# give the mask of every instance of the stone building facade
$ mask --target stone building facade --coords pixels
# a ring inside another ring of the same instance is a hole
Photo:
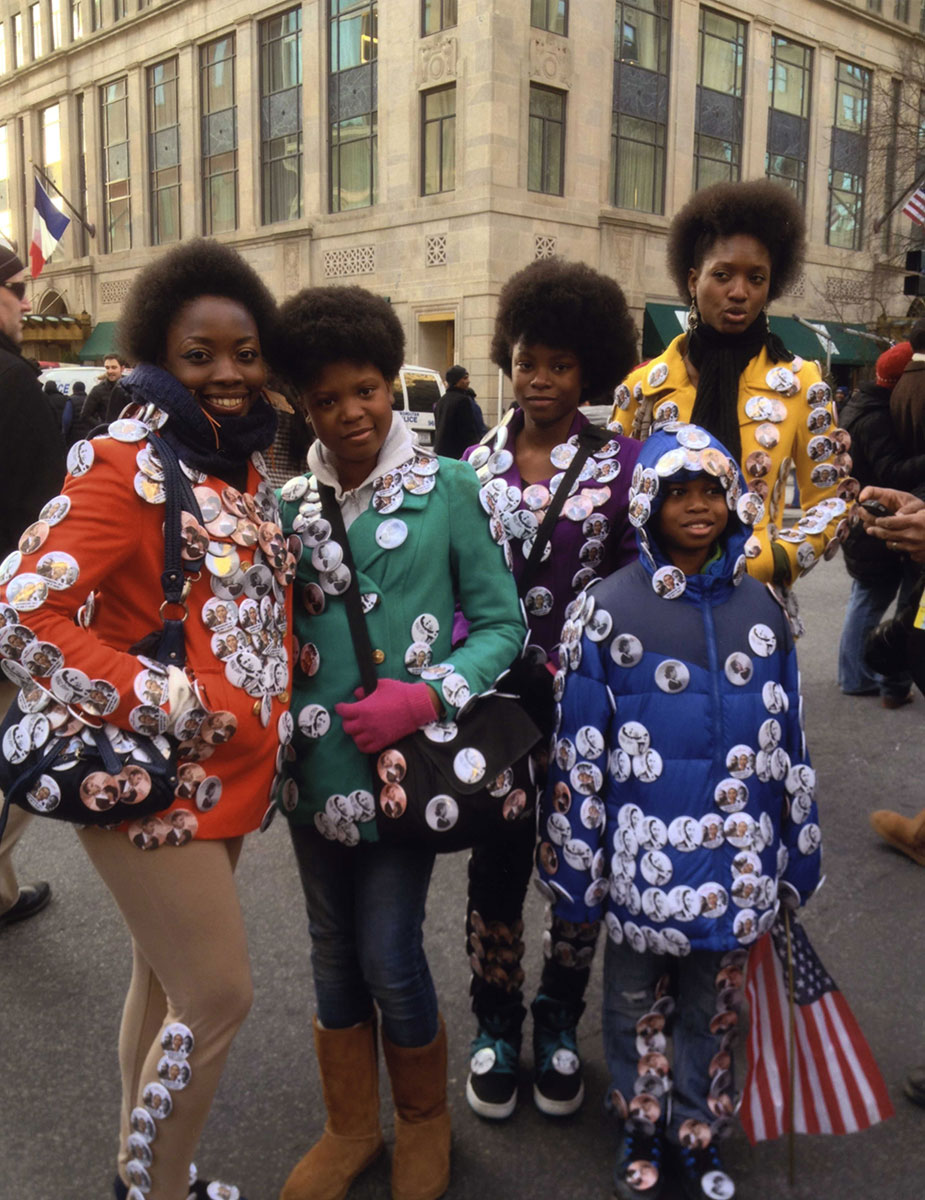
[[[496,296],[506,276],[534,258],[556,253],[608,271],[624,286],[642,330],[647,303],[677,303],[663,261],[669,219],[698,182],[772,174],[799,190],[809,218],[810,248],[804,276],[775,309],[820,321],[873,321],[904,316],[902,252],[915,231],[898,213],[875,235],[872,222],[921,173],[925,156],[925,6],[917,0],[771,0],[761,6],[697,0],[292,0],[0,0],[0,229],[25,246],[31,231],[33,163],[39,166],[96,228],[92,238],[74,221],[32,291],[36,309],[89,316],[93,326],[109,327],[136,271],[170,242],[205,232],[235,244],[280,296],[312,283],[358,283],[389,297],[407,328],[409,361],[440,368],[464,360],[489,414],[500,384],[487,356]]]

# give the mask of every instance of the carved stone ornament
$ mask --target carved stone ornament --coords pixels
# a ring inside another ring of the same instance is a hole
[[[457,38],[452,36],[430,38],[420,46],[418,81],[420,87],[430,87],[455,80],[457,73]]]
[[[530,78],[539,82],[563,88],[569,87],[571,79],[571,69],[568,46],[560,37],[539,34],[532,37],[530,41],[530,55],[529,68]]]

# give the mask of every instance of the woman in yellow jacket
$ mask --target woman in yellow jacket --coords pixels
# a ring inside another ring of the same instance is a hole
[[[849,434],[837,428],[830,388],[821,378],[817,365],[790,354],[769,326],[765,307],[789,287],[801,269],[805,244],[805,221],[797,200],[788,189],[765,180],[713,185],[694,194],[671,222],[667,249],[669,269],[682,297],[690,303],[687,332],[674,339],[661,355],[635,369],[617,389],[613,416],[626,433],[641,439],[669,422],[691,422],[705,427],[732,450],[739,462],[751,493],[737,498],[738,505],[755,511],[754,536],[745,547],[751,576],[786,587],[824,556],[831,557],[847,530],[844,513],[859,489],[850,475]],[[795,466],[802,514],[793,528],[782,529],[787,479]]]

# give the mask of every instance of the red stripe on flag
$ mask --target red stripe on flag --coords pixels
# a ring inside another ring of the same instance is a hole
[[[849,1060],[853,1062],[852,1076],[858,1088],[859,1098],[864,1110],[864,1115],[858,1125],[858,1129],[864,1129],[895,1114],[887,1089],[868,1044],[842,993],[834,993],[825,998],[829,1007],[829,1018],[836,1030],[836,1037]]]
[[[820,1006],[821,1017],[825,1020],[841,1071],[843,1094],[842,1110],[850,1109],[850,1117],[845,1112],[846,1126],[851,1132],[865,1127],[865,1108],[860,1091],[860,1084],[854,1072],[853,1053],[849,1052],[840,1035],[840,1024],[836,1018],[834,1007],[830,1002],[831,994],[824,997]]]
[[[813,1068],[817,1082],[814,1089],[817,1107],[823,1106],[828,1119],[828,1125],[832,1132],[839,1134],[846,1132],[839,1105],[838,1098],[828,1067],[831,1046],[826,1044],[827,1038],[817,1025],[812,1005],[798,1010],[798,1021],[804,1029],[809,1050],[806,1066],[808,1070]]]

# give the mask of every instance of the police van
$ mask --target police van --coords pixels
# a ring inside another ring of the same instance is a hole
[[[431,445],[434,439],[436,402],[444,393],[445,389],[440,373],[430,368],[404,364],[393,384],[393,410],[400,412],[403,420],[417,435],[420,442],[425,445]]]

